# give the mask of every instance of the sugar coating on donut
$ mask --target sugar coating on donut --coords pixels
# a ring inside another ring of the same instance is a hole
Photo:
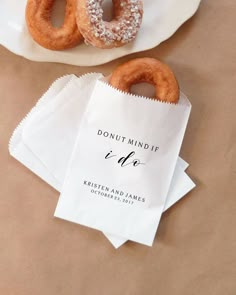
[[[118,42],[125,44],[131,42],[135,37],[141,25],[142,19],[143,10],[142,1],[138,0],[113,0],[114,9],[114,18],[111,22],[103,21],[103,13],[102,4],[103,0],[87,0],[86,4],[87,12],[89,18],[91,31],[95,38],[99,38],[108,46]]]

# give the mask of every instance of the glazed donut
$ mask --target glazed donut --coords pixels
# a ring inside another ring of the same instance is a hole
[[[39,44],[44,47],[48,49],[55,50],[61,50],[73,47],[77,45],[83,38],[77,27],[75,14],[76,12],[76,0],[66,0],[65,16],[63,25],[59,28],[53,27],[51,21],[51,16],[54,0],[28,0],[27,3],[25,12],[28,29],[33,39]]]
[[[155,59],[151,58],[138,58],[127,62],[119,66],[112,74],[110,78],[109,83],[114,87],[122,91],[130,93],[131,86],[142,82],[146,82],[154,85],[156,94],[155,98],[161,101],[173,103],[177,103],[179,99],[179,88],[178,83],[173,73],[169,67],[161,62]]]
[[[112,0],[113,4],[113,19],[109,22],[102,20],[103,14],[102,4],[103,0],[78,0],[77,7],[77,24],[79,29],[85,40],[85,42],[99,48],[107,49],[115,47],[119,47],[124,45],[132,41],[136,36],[141,24],[143,12],[143,6],[141,0]]]

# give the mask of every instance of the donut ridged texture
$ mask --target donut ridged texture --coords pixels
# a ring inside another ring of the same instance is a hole
[[[138,58],[127,62],[119,66],[111,75],[109,83],[114,87],[122,91],[130,93],[130,90],[133,84],[137,84],[142,82],[146,82],[154,85],[156,94],[155,97],[157,99],[164,102],[177,103],[179,99],[179,88],[178,83],[173,73],[169,67],[165,64],[155,59],[151,58]]]
[[[64,21],[61,27],[57,28],[52,26],[51,20],[51,16],[53,5],[55,0],[28,0],[25,13],[27,26],[30,33],[33,39],[39,44],[44,47],[48,49],[55,50],[61,50],[74,47],[81,42],[83,38],[77,26],[76,19],[76,0],[66,0],[66,4]]]
[[[103,0],[78,0],[77,7],[77,25],[85,40],[85,42],[99,48],[110,48],[123,46],[130,42],[134,40],[138,32],[141,25],[143,12],[143,6],[141,0],[112,0],[113,6],[113,19],[109,22],[102,20],[103,15],[102,4]]]

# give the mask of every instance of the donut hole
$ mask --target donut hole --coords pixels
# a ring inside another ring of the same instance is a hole
[[[108,22],[112,21],[113,17],[113,6],[112,1],[106,0],[104,0],[102,3],[101,7],[103,11],[103,20]]]
[[[150,83],[143,82],[141,83],[133,84],[130,89],[130,91],[131,93],[136,95],[148,97],[153,98],[155,98],[156,95],[155,94],[156,92],[155,87],[154,85]]]
[[[66,1],[67,0],[55,0],[53,4],[51,16],[51,22],[53,26],[53,27],[58,28],[62,26],[64,22],[65,17]]]

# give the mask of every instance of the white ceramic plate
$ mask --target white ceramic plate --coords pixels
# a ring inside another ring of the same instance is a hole
[[[108,62],[122,56],[132,53],[150,49],[158,45],[163,41],[167,39],[188,19],[195,13],[201,0],[143,0],[144,4],[144,15],[142,25],[137,37],[134,42],[123,47],[105,50],[95,48],[83,44],[69,50],[59,51],[51,51],[43,48],[34,42],[28,32],[26,27],[24,15],[26,0],[0,0],[0,43],[11,51],[17,54],[25,57],[31,60],[40,61],[58,62],[63,63],[82,66],[89,66],[101,64]],[[104,1],[111,3],[111,0]]]

